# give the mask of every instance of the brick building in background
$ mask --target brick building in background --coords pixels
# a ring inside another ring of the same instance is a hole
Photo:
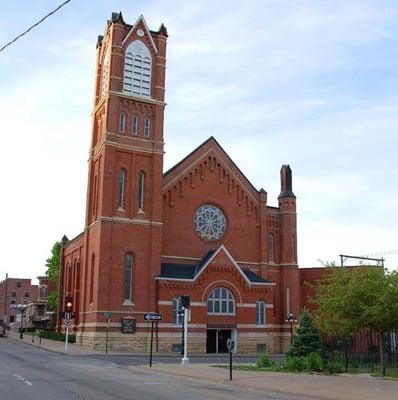
[[[96,76],[92,136],[90,151],[85,230],[71,241],[64,237],[61,258],[60,291],[60,310],[64,309],[65,297],[72,296],[74,317],[72,330],[77,334],[77,343],[98,348],[105,347],[106,312],[112,312],[109,335],[111,348],[145,352],[149,347],[149,324],[142,319],[145,312],[160,312],[164,318],[158,325],[155,338],[158,351],[174,351],[181,342],[180,295],[189,295],[191,300],[191,317],[189,325],[189,352],[225,352],[227,338],[235,339],[237,352],[267,351],[277,353],[284,351],[290,342],[290,328],[285,322],[286,315],[292,313],[297,316],[305,302],[297,259],[296,198],[292,190],[292,171],[286,164],[280,169],[281,189],[277,207],[268,206],[267,191],[254,187],[212,136],[169,171],[163,172],[164,137],[163,133],[167,31],[163,23],[157,31],[149,30],[142,15],[133,26],[126,24],[121,14],[114,13],[97,45]],[[133,333],[122,333],[122,320],[128,318],[135,328]],[[61,329],[62,319],[57,325]]]
[[[8,277],[0,282],[0,324],[3,324],[5,314],[7,317],[7,324],[16,322],[18,313],[20,315],[20,311],[12,307],[21,304],[27,304],[33,300],[37,300],[39,296],[39,285],[32,285],[31,279],[13,278]]]

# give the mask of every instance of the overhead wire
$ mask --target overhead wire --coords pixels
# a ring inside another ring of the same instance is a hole
[[[46,15],[37,22],[31,26],[12,40],[0,48],[0,53],[4,50],[9,46],[25,35],[29,32],[34,28],[40,24],[46,19],[55,13],[64,6],[72,0],[66,0],[56,8],[52,11]]]

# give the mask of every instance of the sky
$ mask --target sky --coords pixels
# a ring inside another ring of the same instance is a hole
[[[72,0],[58,12],[0,54],[0,107],[1,141],[0,174],[1,181],[0,280],[6,276],[34,278],[45,273],[45,263],[54,242],[65,234],[71,239],[84,229],[88,153],[91,130],[96,41],[113,11],[122,11],[125,21],[132,25],[141,13],[154,31],[163,22],[168,30],[165,129],[165,171],[211,135],[216,138],[257,189],[264,188],[268,193],[268,204],[276,206],[280,190],[279,171],[282,164],[289,163],[293,171],[293,188],[297,197],[298,221],[298,254],[300,267],[321,267],[320,261],[339,261],[338,254],[363,255],[384,253],[388,269],[398,268],[398,23],[398,2],[394,0],[225,0],[177,1],[146,0],[136,1],[97,0],[83,1]],[[59,5],[63,0],[20,0],[2,4],[0,18],[0,47]]]

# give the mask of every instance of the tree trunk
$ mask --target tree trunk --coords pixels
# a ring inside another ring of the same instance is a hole
[[[385,353],[385,349],[384,332],[378,332],[379,340],[380,344],[379,349],[380,347],[380,371],[384,377],[386,374]]]

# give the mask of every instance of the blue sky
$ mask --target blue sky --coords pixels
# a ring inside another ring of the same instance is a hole
[[[398,95],[398,4],[395,0],[353,1],[292,0],[200,1],[72,1],[56,14],[0,54],[0,106],[3,150],[0,159],[0,173],[3,190],[0,205],[2,212],[0,279],[8,271],[10,275],[32,277],[44,273],[44,264],[53,242],[66,234],[71,238],[83,229],[87,174],[87,160],[90,132],[96,36],[104,31],[105,23],[113,11],[122,11],[126,21],[132,23],[143,13],[150,28],[155,30],[163,21],[169,30],[167,61],[165,135],[166,146],[165,169],[170,167],[213,134],[255,186],[267,190],[270,205],[276,205],[279,191],[279,170],[282,163],[289,163],[294,171],[293,183],[298,202],[298,253],[300,266],[319,266],[317,259],[336,261],[339,253],[370,254],[398,249],[398,163],[397,159]],[[0,19],[0,45],[5,43],[57,6],[62,0],[22,1],[3,4]],[[389,268],[398,268],[398,255],[386,257]]]

